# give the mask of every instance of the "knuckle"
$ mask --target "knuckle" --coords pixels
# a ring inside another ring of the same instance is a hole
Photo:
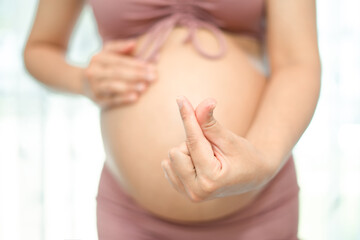
[[[123,84],[117,83],[114,85],[114,88],[116,88],[116,92],[122,95],[126,93],[126,92],[130,90],[128,86]]]
[[[114,76],[123,80],[126,80],[128,78],[128,74],[126,70],[126,68],[122,67],[117,67],[119,68],[115,68],[114,71]]]
[[[126,69],[128,70],[124,71],[126,76],[126,79],[129,81],[134,82],[138,80],[138,76],[136,72],[136,71],[130,69]]]
[[[183,141],[179,147],[178,147],[181,152],[187,155],[189,155],[189,151],[185,141],[184,142]]]
[[[117,72],[115,68],[111,67],[110,67],[106,69],[106,75],[108,78],[112,78],[116,77]]]
[[[106,86],[101,86],[98,84],[97,84],[93,86],[92,90],[94,94],[94,95],[97,99],[101,99],[103,96],[103,94],[106,88]]]
[[[210,129],[215,127],[219,124],[217,120],[215,118],[211,118],[210,121],[207,122],[202,125],[202,128],[205,129]]]
[[[176,156],[177,150],[176,148],[171,148],[168,152],[169,159],[172,160],[174,160],[172,159]]]
[[[110,85],[105,83],[103,84],[98,86],[98,89],[97,89],[99,92],[106,93],[110,92],[112,89]]]
[[[200,195],[195,193],[196,192],[190,191],[188,195],[189,195],[189,200],[190,198],[191,202],[196,203],[198,203],[204,200]]]
[[[188,135],[186,139],[186,142],[188,147],[190,151],[193,150],[198,149],[200,147],[200,143],[198,139],[194,136],[192,135]]]
[[[123,74],[123,67],[115,67],[111,68],[111,73],[112,73],[114,77],[121,77]]]
[[[204,193],[208,195],[212,193],[216,190],[216,182],[211,179],[207,177],[201,176],[203,177],[199,177],[199,186]]]
[[[161,163],[161,167],[165,170],[169,169],[170,167],[169,159],[164,159]]]
[[[166,167],[166,163],[167,165],[166,161],[168,160],[165,159],[161,161],[161,166],[164,170]]]
[[[108,73],[111,78],[119,80],[123,80],[124,78],[124,72],[122,68],[118,68],[117,67],[113,68],[109,68],[108,71],[109,71]]]
[[[84,74],[87,79],[92,79],[94,77],[95,73],[94,69],[90,67],[89,67],[84,70]]]
[[[140,82],[136,82],[133,84],[129,84],[127,85],[127,89],[139,92],[140,93],[142,93],[146,88],[147,87],[145,83]]]
[[[132,81],[136,81],[141,79],[141,75],[139,71],[133,68],[131,69],[127,69],[127,71],[124,71],[127,79]]]
[[[148,80],[148,78],[147,74],[144,70],[140,69],[136,69],[134,72],[134,78],[138,79],[139,80]]]
[[[94,102],[99,104],[100,105],[105,105],[106,103],[102,98],[101,100],[100,96],[94,94],[93,96],[93,100]]]
[[[92,64],[96,63],[100,60],[101,56],[101,55],[102,54],[98,53],[94,55],[93,55],[90,61]]]
[[[93,97],[95,101],[99,102],[103,100],[101,92],[98,90],[93,90]]]
[[[186,111],[185,112],[185,108],[181,108],[180,113],[181,117],[184,121],[188,120],[189,117]]]

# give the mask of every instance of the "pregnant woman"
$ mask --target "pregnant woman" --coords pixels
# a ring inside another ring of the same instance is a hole
[[[321,68],[317,42],[315,0],[309,0],[221,0],[88,0],[39,0],[38,11],[24,53],[26,68],[39,81],[56,89],[86,96],[101,108],[101,128],[106,157],[102,172],[97,195],[97,226],[99,240],[128,239],[229,239],[266,240],[297,239],[298,223],[298,186],[292,149],[310,123],[319,97]],[[103,44],[101,50],[94,55],[86,68],[70,65],[65,58],[71,33],[84,4],[91,4]]]

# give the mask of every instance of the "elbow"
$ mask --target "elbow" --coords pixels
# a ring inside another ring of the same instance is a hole
[[[294,78],[298,80],[293,82],[297,82],[299,88],[301,84],[301,89],[307,89],[306,92],[310,95],[317,99],[319,98],[321,89],[321,82],[322,66],[320,58],[318,55],[315,55],[304,58],[299,59],[293,59],[286,61],[281,64],[276,66],[273,72],[273,76],[274,75],[284,76],[278,79],[286,79],[285,82],[290,78]]]
[[[308,75],[308,74],[313,76],[312,79],[313,81],[315,77],[319,82],[321,77],[322,71],[322,65],[319,54],[312,54],[312,55],[304,57],[291,57],[280,59],[282,60],[274,61],[271,65],[271,70],[272,74],[276,74],[279,72],[293,71],[293,70],[302,72]]]
[[[310,61],[308,61],[311,68],[314,72],[319,80],[320,81],[322,73],[322,63],[320,57],[321,56],[314,57],[314,60]]]
[[[315,61],[311,62],[310,63],[310,67],[312,70],[314,77],[315,80],[318,84],[318,91],[320,91],[321,84],[322,70],[322,63],[320,57],[315,58]]]
[[[313,59],[309,59],[305,61],[301,61],[299,64],[304,70],[305,71],[309,72],[314,78],[313,80],[317,81],[319,84],[321,80],[322,68],[322,64],[320,58],[321,57],[314,57]]]
[[[322,64],[319,51],[315,51],[317,52],[310,55],[305,59],[302,61],[303,65],[307,66],[308,69],[313,73],[314,77],[319,84],[320,84],[321,80],[322,70]]]
[[[314,97],[315,102],[317,103],[319,99],[321,91],[322,66],[320,58],[315,58],[315,60],[311,61],[306,62],[308,63],[303,62],[302,67],[302,68],[305,73],[305,75],[304,75],[307,79],[306,83],[311,88],[307,91],[310,93],[312,92]]]
[[[321,83],[322,67],[321,63],[320,58],[316,58],[312,61],[308,60],[307,62],[302,62],[300,66],[301,70],[304,74],[304,78],[306,78],[306,84],[308,84],[314,92],[314,94],[316,97],[316,99],[318,99],[320,94],[321,88]]]
[[[319,57],[314,57],[306,60],[300,61],[299,61],[297,65],[301,71],[305,73],[305,75],[308,79],[310,81],[317,85],[318,90],[320,90],[321,80],[322,70],[322,66],[321,61]]]
[[[319,57],[318,70],[319,78],[323,77],[322,76],[322,62]]]

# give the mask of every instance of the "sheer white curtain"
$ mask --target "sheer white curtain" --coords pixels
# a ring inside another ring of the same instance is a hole
[[[14,1],[0,1],[0,240],[27,239],[45,240],[52,239],[96,239],[95,204],[95,196],[100,172],[105,156],[103,150],[99,125],[99,110],[91,101],[76,95],[64,94],[50,89],[36,81],[26,73],[22,60],[22,50],[28,34],[37,6],[37,1],[21,0]],[[68,57],[69,61],[75,64],[84,65],[88,62],[90,57],[101,45],[90,9],[87,6],[81,17],[72,39]]]
[[[322,61],[322,84],[320,98],[314,118],[307,130],[295,148],[296,165],[301,189],[300,236],[306,239],[360,239],[360,100],[360,17],[358,13],[360,8],[360,2],[355,0],[317,0],[318,27],[320,52]]]
[[[25,72],[22,60],[22,50],[37,7],[37,0],[14,0],[12,1],[0,1],[0,240],[19,239],[96,239],[95,198],[100,171],[105,157],[101,139],[98,108],[90,101],[79,96],[56,92],[39,83]],[[300,238],[317,240],[360,239],[360,125],[360,16],[358,12],[360,8],[360,2],[356,0],[317,0],[319,40],[323,69],[321,94],[318,106],[312,122],[295,148],[294,153],[301,192],[300,221]],[[85,66],[91,55],[99,49],[100,42],[91,10],[87,5],[82,14],[71,42],[68,60],[72,63]]]

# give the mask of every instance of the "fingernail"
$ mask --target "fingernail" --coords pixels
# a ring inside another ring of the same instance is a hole
[[[176,100],[178,105],[179,109],[181,109],[183,105],[183,100],[182,96],[177,96]]]

